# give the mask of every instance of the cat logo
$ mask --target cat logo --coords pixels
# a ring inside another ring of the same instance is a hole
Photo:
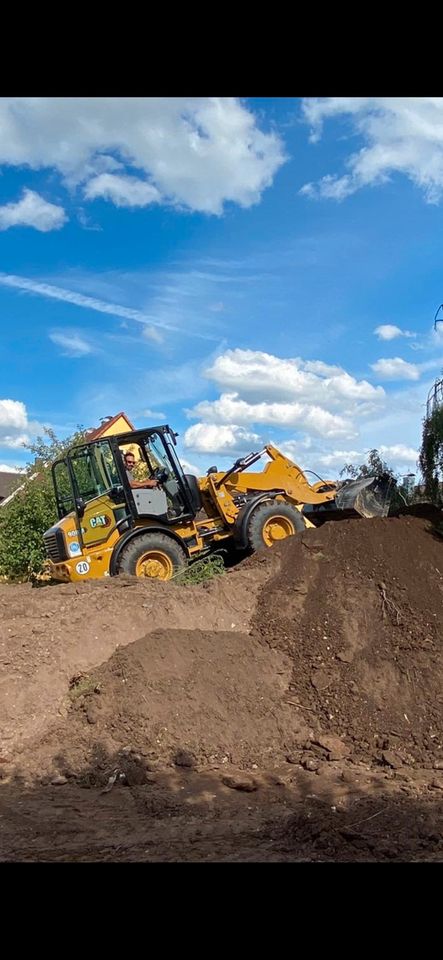
[[[90,525],[92,528],[101,527],[107,527],[111,525],[111,518],[106,515],[100,515],[93,517],[91,517],[90,521]]]

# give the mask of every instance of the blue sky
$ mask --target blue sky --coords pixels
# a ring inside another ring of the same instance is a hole
[[[25,99],[0,99],[0,469],[20,468],[29,458],[22,445],[49,425],[62,437],[78,426],[95,427],[101,418],[124,409],[138,427],[167,421],[180,432],[180,453],[199,473],[215,462],[222,466],[271,440],[304,467],[334,478],[345,462],[360,460],[376,445],[399,472],[415,471],[427,392],[443,366],[443,334],[433,332],[433,315],[443,299],[443,98],[307,98]]]

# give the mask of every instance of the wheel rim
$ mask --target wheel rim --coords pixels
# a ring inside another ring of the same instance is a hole
[[[173,563],[168,554],[160,550],[153,549],[145,552],[137,561],[135,570],[136,576],[157,579],[165,581],[171,579],[174,571]]]
[[[262,535],[266,546],[271,547],[277,542],[294,535],[296,531],[294,523],[288,518],[284,516],[280,516],[276,515],[268,519],[264,525]]]

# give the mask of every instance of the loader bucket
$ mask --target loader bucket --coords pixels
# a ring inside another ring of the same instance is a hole
[[[384,517],[388,515],[394,484],[391,478],[379,477],[371,477],[353,481],[345,481],[337,491],[335,499],[335,505],[338,510],[353,510],[365,518]]]

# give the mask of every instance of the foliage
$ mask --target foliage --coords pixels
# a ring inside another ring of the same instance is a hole
[[[69,698],[73,701],[81,697],[87,696],[93,693],[100,692],[100,688],[93,676],[86,674],[78,674],[71,679],[69,686]]]
[[[74,435],[63,440],[59,440],[53,431],[45,428],[45,437],[38,437],[33,444],[25,445],[34,458],[23,473],[23,486],[8,504],[0,508],[0,575],[9,579],[22,580],[29,578],[40,571],[45,557],[42,535],[57,519],[57,511],[50,468],[53,461],[64,454],[68,448],[84,439],[85,432],[80,426]]]
[[[440,484],[443,477],[443,405],[437,404],[430,415],[424,418],[423,425],[422,441],[419,459],[420,466],[423,476],[425,487],[425,491],[432,501],[437,502],[441,500]]]
[[[340,477],[345,475],[354,479],[360,479],[372,477],[386,476],[394,479],[395,475],[394,471],[382,458],[376,448],[369,451],[366,462],[358,466],[351,464],[346,464],[340,472]]]
[[[191,564],[174,576],[175,583],[182,585],[195,585],[208,580],[225,573],[225,568],[223,560],[220,555],[215,554],[200,559]]]

